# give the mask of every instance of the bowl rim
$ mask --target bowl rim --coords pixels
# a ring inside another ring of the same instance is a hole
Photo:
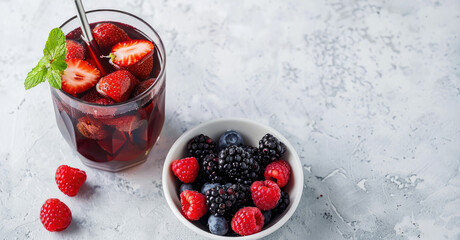
[[[271,127],[245,118],[219,118],[199,124],[183,133],[174,143],[168,152],[163,165],[162,176],[162,187],[165,198],[170,209],[179,221],[196,233],[207,238],[218,239],[231,239],[235,238],[242,239],[258,239],[267,236],[277,230],[289,220],[299,205],[303,190],[303,185],[304,181],[302,164],[298,155],[295,149],[289,141],[280,133]],[[203,230],[193,224],[183,216],[179,209],[177,209],[173,201],[171,192],[167,186],[168,176],[173,173],[170,170],[170,165],[174,159],[172,159],[173,152],[178,148],[180,143],[184,142],[185,138],[189,138],[190,133],[196,130],[211,124],[216,124],[222,122],[237,122],[241,124],[254,124],[267,130],[270,134],[274,135],[285,144],[287,149],[291,152],[292,158],[289,162],[291,166],[292,171],[295,171],[295,180],[296,184],[293,187],[298,193],[296,197],[292,202],[291,207],[278,222],[256,234],[244,236],[219,236]]]

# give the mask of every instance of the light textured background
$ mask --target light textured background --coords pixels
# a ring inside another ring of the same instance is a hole
[[[145,164],[116,174],[93,170],[83,166],[63,139],[56,125],[48,86],[43,85],[27,92],[23,88],[23,79],[40,58],[49,30],[58,26],[75,12],[70,0],[0,0],[0,237],[7,239],[194,239],[199,237],[183,226],[170,212],[163,197],[161,185],[161,168],[168,149],[180,134],[196,124],[220,117],[245,117],[270,125],[284,134],[295,146],[303,162],[305,179],[303,197],[295,214],[286,224],[266,239],[460,239],[460,13],[460,1],[293,1],[192,1],[154,0],[84,1],[86,9],[111,8],[128,11],[140,16],[156,28],[163,39],[167,50],[167,119],[159,142]],[[42,202],[51,197],[58,197],[71,208],[74,218],[68,230],[60,233],[48,233],[40,223],[39,212]],[[54,171],[62,163],[85,169],[88,175],[87,183],[77,197],[71,198],[61,194],[54,182]]]

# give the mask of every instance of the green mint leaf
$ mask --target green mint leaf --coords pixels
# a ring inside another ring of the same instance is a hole
[[[46,75],[46,78],[51,86],[57,89],[61,89],[61,77],[59,71],[56,71],[52,69],[48,70],[48,71]]]
[[[39,66],[43,67],[47,65],[50,61],[50,60],[47,56],[43,56],[40,60],[38,64],[37,63],[37,67]]]
[[[61,88],[61,74],[67,67],[65,60],[66,55],[67,51],[66,42],[65,36],[61,29],[55,27],[50,33],[43,52],[44,56],[40,60],[36,67],[33,68],[28,74],[26,78],[24,83],[25,89],[29,89],[47,80],[52,87],[59,89]]]
[[[67,63],[65,61],[65,56],[63,56],[59,58],[54,60],[55,61],[51,62],[51,69],[60,73],[66,69],[67,67]]]
[[[66,41],[65,36],[61,29],[59,28],[54,28],[50,33],[44,49],[43,52],[45,56],[49,57],[49,59],[55,59],[66,55],[67,50],[66,45]]]
[[[45,74],[46,76],[48,70],[45,65],[47,64],[47,57],[43,57],[37,65],[37,66],[32,69],[28,74],[26,78],[24,83],[25,89],[29,89],[33,87],[34,87],[40,83],[45,81]]]

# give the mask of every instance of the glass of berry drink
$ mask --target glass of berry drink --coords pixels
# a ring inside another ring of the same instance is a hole
[[[75,149],[82,162],[89,167],[110,171],[119,171],[144,162],[153,145],[157,142],[165,120],[165,66],[166,62],[164,46],[159,36],[153,28],[143,20],[131,14],[116,10],[95,10],[86,12],[93,32],[99,23],[111,23],[124,31],[128,36],[126,40],[146,40],[152,42],[154,46],[153,55],[153,68],[151,64],[147,73],[139,73],[130,68],[124,68],[130,76],[136,75],[136,86],[129,95],[118,101],[106,96],[102,99],[97,85],[85,91],[73,94],[66,92],[64,77],[62,77],[62,89],[50,88],[54,105],[57,124],[63,136],[70,146]],[[100,45],[100,53],[91,51],[83,41],[78,19],[74,16],[68,20],[60,27],[66,35],[66,39],[75,41],[84,47],[84,60],[92,66],[98,66],[102,77],[115,72],[121,68],[110,62],[108,56],[112,48]],[[71,83],[78,85],[78,78],[85,77],[75,73]],[[69,70],[82,65],[74,66],[66,60]],[[98,65],[93,59],[101,55]],[[67,47],[69,56],[69,45]],[[144,87],[139,87],[142,83]]]

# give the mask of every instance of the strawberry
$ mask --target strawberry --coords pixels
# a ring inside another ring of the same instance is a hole
[[[130,67],[127,69],[129,70],[136,76],[141,79],[145,79],[149,77],[151,72],[152,72],[154,62],[153,59],[153,55],[149,56],[146,56],[146,58]]]
[[[116,118],[112,118],[100,119],[104,124],[115,127],[117,130],[125,132],[129,132],[133,131],[138,128],[141,124],[142,122],[139,115],[124,115],[126,116],[121,116]]]
[[[125,143],[127,139],[126,135],[122,132],[118,131],[114,131],[114,132],[112,135],[111,139],[107,140],[102,140],[98,141],[99,146],[108,153],[111,154],[113,154],[117,152]]]
[[[100,79],[96,86],[97,91],[102,95],[109,97],[117,102],[122,102],[128,99],[132,91],[139,81],[128,71],[124,70],[118,70]]]
[[[101,75],[98,69],[87,63],[89,62],[76,58],[66,60],[67,66],[63,73],[61,77],[62,82],[61,85],[62,90],[70,94],[75,95],[86,91],[95,85],[96,85]]]
[[[105,129],[101,122],[98,121],[89,117],[86,116],[79,119],[78,118],[78,122],[76,126],[80,133],[85,137],[91,139],[101,140],[105,138],[109,135],[109,132]]]
[[[147,116],[151,116],[150,115],[154,109],[155,103],[153,100],[152,102],[145,107],[144,108],[145,111]]]
[[[93,36],[98,45],[103,51],[105,50],[109,50],[116,44],[120,42],[126,41],[130,39],[126,32],[120,28],[113,24],[109,23],[103,23],[99,24],[92,30]]]
[[[129,131],[128,134],[130,141],[136,144],[140,147],[147,147],[148,141],[148,124],[147,120],[145,120],[141,122],[140,126],[135,129],[135,131]]]
[[[82,31],[80,27],[77,28],[70,32],[65,35],[65,38],[68,39],[77,39],[81,38],[82,34],[83,35]]]
[[[101,105],[108,105],[115,104],[115,100],[114,102],[112,99],[104,97],[99,94],[96,89],[92,89],[86,93],[81,99],[87,102],[93,103]]]
[[[128,141],[123,146],[118,152],[114,157],[113,155],[113,160],[118,161],[130,161],[145,155],[146,154],[146,150],[145,149],[141,149],[133,143],[132,143]]]
[[[149,88],[155,82],[156,78],[152,78],[141,82],[137,85],[136,86],[133,91],[132,96],[135,97],[141,94]]]
[[[84,60],[85,58],[85,49],[82,45],[77,42],[73,40],[66,40],[66,45],[67,51],[65,60],[76,58]]]
[[[112,49],[110,55],[111,61],[117,68],[122,69],[126,69],[133,73],[137,77],[141,79],[145,79],[149,76],[152,71],[153,67],[153,57],[154,45],[151,41],[143,40],[131,40],[116,44]]]
[[[93,58],[89,55],[85,60],[92,66],[99,69],[97,65],[97,64]]]
[[[81,108],[80,108],[83,113],[87,115],[90,115],[96,119],[105,118],[109,116],[113,116],[116,112],[117,111],[117,107],[105,107],[90,105],[82,104]],[[99,105],[103,105],[103,106],[115,104],[116,102],[109,98],[100,95],[95,88],[91,88],[90,90],[85,93],[81,99],[84,101],[95,104]]]

